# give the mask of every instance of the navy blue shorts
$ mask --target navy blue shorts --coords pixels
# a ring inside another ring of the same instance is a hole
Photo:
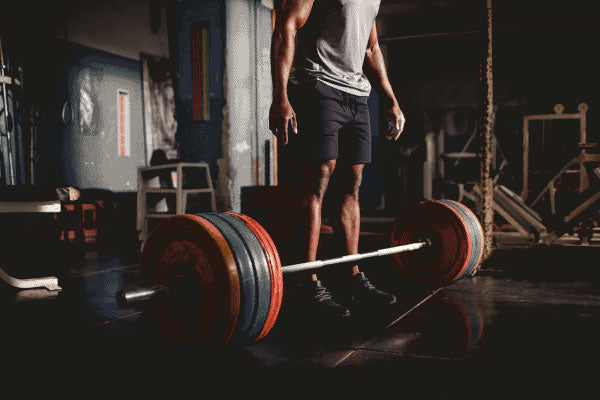
[[[298,126],[298,135],[289,134],[289,146],[296,148],[307,162],[320,162],[332,160],[353,164],[369,163],[371,159],[371,139],[369,109],[366,96],[356,96],[331,87],[317,80],[313,82],[297,85],[290,84],[288,88],[288,95],[290,102],[296,113]]]

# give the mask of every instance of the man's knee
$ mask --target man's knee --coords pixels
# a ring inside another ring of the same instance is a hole
[[[343,195],[354,197],[352,198],[358,199],[359,191],[362,180],[362,171],[364,166],[362,163],[357,165],[352,165],[348,172],[344,181],[343,190]]]
[[[316,166],[305,166],[305,182],[308,186],[307,188],[310,195],[315,195],[321,199],[323,198],[327,189],[329,181],[335,168],[335,160],[328,160]]]

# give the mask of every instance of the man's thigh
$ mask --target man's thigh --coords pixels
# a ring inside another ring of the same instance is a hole
[[[341,163],[352,165],[357,164],[365,164],[371,162],[371,134],[369,110],[367,105],[360,105],[355,116],[352,121],[345,126],[341,131],[339,135],[339,156],[338,158]]]
[[[316,163],[337,159],[339,142],[338,138],[340,129],[348,122],[340,103],[335,97],[335,93],[331,93],[318,82],[309,84],[299,85],[290,91],[290,101],[296,113],[298,125],[298,135],[292,135],[289,144],[298,151],[305,162]]]

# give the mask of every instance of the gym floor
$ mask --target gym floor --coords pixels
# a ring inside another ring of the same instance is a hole
[[[28,367],[61,360],[85,369],[160,370],[167,364],[172,372],[179,369],[192,373],[187,364],[203,370],[237,372],[249,375],[264,370],[278,375],[319,374],[342,376],[346,373],[372,377],[395,376],[398,385],[437,397],[460,393],[474,376],[468,374],[496,371],[495,367],[502,366],[502,376],[530,365],[537,370],[547,367],[562,376],[558,384],[565,384],[564,375],[587,362],[595,362],[600,355],[600,281],[595,270],[600,248],[574,246],[498,249],[476,276],[440,289],[425,288],[399,279],[390,261],[382,258],[365,263],[363,268],[378,286],[395,292],[401,299],[393,309],[382,315],[357,316],[344,326],[314,321],[308,316],[295,311],[293,297],[296,278],[286,275],[283,307],[275,328],[265,340],[248,348],[211,354],[191,344],[178,344],[168,341],[149,325],[142,308],[121,310],[115,302],[117,290],[138,283],[137,265],[124,265],[116,252],[88,250],[61,278],[62,292],[54,297],[36,298],[33,292],[16,292],[2,285],[0,291],[5,300],[0,302],[5,349],[2,363],[23,363]],[[333,289],[343,278],[338,271],[329,270],[322,273],[322,280],[331,281]],[[540,392],[532,382],[528,367],[514,377]],[[510,394],[508,381],[496,387],[494,393]],[[434,385],[423,385],[422,373],[437,379]],[[569,393],[583,386],[579,385],[569,386]],[[542,386],[552,392],[549,380]]]

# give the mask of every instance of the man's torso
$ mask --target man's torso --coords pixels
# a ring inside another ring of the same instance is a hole
[[[313,8],[307,22],[297,35],[295,59],[290,78],[291,83],[301,83],[309,81],[319,80],[330,86],[348,93],[360,96],[368,96],[371,89],[369,82],[362,70],[363,63],[371,29],[379,10],[380,0],[314,0]]]

